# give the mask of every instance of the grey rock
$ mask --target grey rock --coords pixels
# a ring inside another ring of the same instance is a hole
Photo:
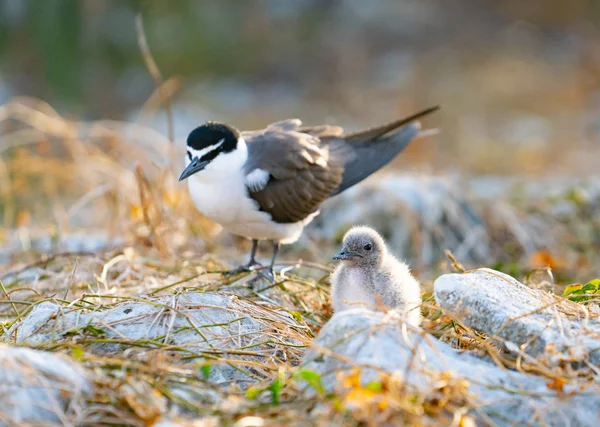
[[[26,348],[12,347],[0,343],[0,425],[20,425],[47,422],[69,424],[67,420],[72,420],[84,403],[84,399],[90,391],[90,385],[83,370],[73,362],[59,355]]]
[[[600,316],[593,306],[587,307],[564,299],[542,290],[529,288],[512,277],[492,269],[481,269],[465,274],[447,274],[440,277],[434,282],[434,295],[439,306],[468,326],[484,333],[495,340],[497,344],[514,353],[532,356],[549,366],[556,366],[565,362],[600,364]]]
[[[32,345],[38,345],[79,339],[79,334],[93,341],[95,337],[89,333],[91,328],[102,335],[100,342],[85,345],[87,349],[98,354],[108,354],[126,351],[154,350],[164,345],[170,346],[164,351],[184,353],[202,363],[205,355],[266,363],[279,359],[294,357],[301,351],[302,342],[297,339],[305,334],[307,328],[301,325],[286,311],[278,311],[225,293],[187,293],[123,302],[105,309],[87,310],[46,302],[36,305],[30,314],[7,332],[5,340]],[[260,366],[247,367],[242,364],[221,363],[211,367],[210,380],[226,384],[236,380],[242,385],[264,377]],[[287,347],[288,343],[301,348]],[[137,346],[128,345],[135,341]],[[210,399],[214,396],[204,396]]]
[[[435,381],[443,374],[469,381],[470,385],[468,392],[478,410],[472,413],[480,421],[486,417],[498,425],[511,425],[590,426],[600,424],[600,396],[598,387],[570,384],[564,391],[574,393],[566,399],[547,387],[547,378],[506,370],[486,361],[456,350],[421,331],[411,328],[403,332],[401,324],[383,313],[357,308],[335,314],[320,332],[311,350],[306,355],[302,366],[320,374],[325,388],[329,391],[335,390],[336,382],[335,373],[357,364],[361,366],[361,382],[365,383],[377,379],[377,369],[404,375],[405,385],[425,393],[435,388]]]

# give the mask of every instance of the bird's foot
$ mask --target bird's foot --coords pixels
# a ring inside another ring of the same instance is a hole
[[[262,265],[256,262],[251,262],[251,263],[244,265],[240,266],[236,268],[222,273],[225,276],[229,276],[236,275],[242,273],[248,273],[252,272],[261,267],[262,267]]]
[[[251,286],[255,291],[261,289],[260,282],[265,281],[270,285],[274,285],[276,282],[276,276],[274,270],[271,268],[265,268],[265,269],[257,273],[256,277],[250,282]]]
[[[258,273],[256,277],[261,278],[271,283],[272,284],[274,284],[276,280],[275,271],[271,268],[267,268]]]

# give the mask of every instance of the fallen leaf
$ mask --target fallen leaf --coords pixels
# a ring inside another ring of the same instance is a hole
[[[547,251],[538,251],[531,255],[530,263],[533,268],[547,268],[554,269],[559,266],[559,261],[554,257]]]
[[[361,408],[371,404],[375,403],[378,398],[378,393],[372,390],[364,388],[353,388],[344,398],[344,403],[348,406],[352,407]]]
[[[548,389],[553,390],[560,392],[564,392],[564,387],[567,383],[564,379],[560,378],[556,378],[546,384],[548,388]]]
[[[353,368],[350,372],[350,373],[345,376],[343,380],[343,386],[348,389],[352,389],[355,388],[360,387],[360,370],[357,368]]]

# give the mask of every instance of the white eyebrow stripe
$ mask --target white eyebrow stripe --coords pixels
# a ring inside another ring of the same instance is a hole
[[[196,157],[200,158],[209,152],[217,149],[221,147],[221,145],[225,142],[225,138],[222,138],[218,143],[202,149],[200,150],[196,150],[190,147],[188,147],[188,152],[192,153],[192,157]]]

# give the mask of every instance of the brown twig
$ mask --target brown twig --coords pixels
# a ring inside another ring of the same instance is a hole
[[[171,143],[174,143],[174,130],[172,108],[168,93],[165,89],[163,78],[161,73],[157,65],[152,56],[147,40],[144,29],[143,20],[141,13],[136,14],[136,29],[138,44],[140,48],[145,64],[157,87],[158,92],[163,104],[164,104],[167,117],[168,129],[168,136]]]
[[[137,165],[135,169],[135,174],[138,185],[138,188],[140,203],[144,220],[154,238],[154,243],[163,257],[167,255],[167,251],[166,246],[158,229],[158,224],[160,224],[160,212],[155,203],[151,203],[152,196],[151,191],[151,187],[140,165]],[[154,219],[150,213],[150,210],[153,206],[155,215]]]
[[[446,249],[445,252],[446,257],[450,260],[452,266],[455,270],[461,272],[459,273],[464,273],[466,270],[464,266],[459,262],[456,259],[450,250]]]

